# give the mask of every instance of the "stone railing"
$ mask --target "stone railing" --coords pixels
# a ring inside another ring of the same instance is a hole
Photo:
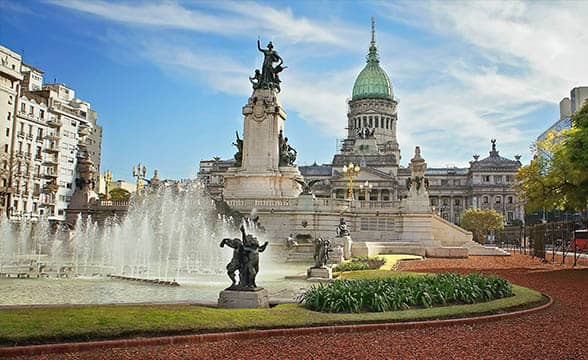
[[[98,206],[107,207],[128,207],[130,202],[129,200],[101,200],[97,201]]]

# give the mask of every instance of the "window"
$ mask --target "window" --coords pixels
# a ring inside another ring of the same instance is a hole
[[[496,196],[495,198],[495,202],[496,204],[500,204],[502,201],[502,197],[500,196]]]
[[[24,112],[22,113],[26,112],[26,105],[25,103],[21,103],[21,112]]]
[[[503,181],[503,176],[501,175],[495,175],[494,178],[494,182],[497,183],[502,183]]]
[[[509,196],[508,198],[508,202],[509,204],[513,204],[514,201],[512,200],[514,200],[512,196]]]
[[[7,116],[7,120],[10,121],[11,119],[11,115],[12,117],[11,112],[8,112]]]
[[[41,119],[45,117],[44,116],[45,113],[43,109],[40,110],[40,115],[39,116]]]
[[[483,180],[484,182],[488,182],[489,184],[490,180],[490,176],[489,175],[485,175],[484,177],[483,175]]]
[[[489,203],[489,199],[488,196],[483,196],[483,201],[481,201],[485,204],[488,204]]]
[[[454,205],[457,206],[461,206],[461,202],[460,199],[454,199]]]
[[[29,114],[32,115],[34,114],[34,108],[31,104],[29,107]]]
[[[9,135],[9,131],[10,133],[9,128],[6,128],[6,135],[8,138]]]
[[[385,189],[384,188],[381,192],[382,201],[389,201],[390,199],[390,194],[389,190]]]

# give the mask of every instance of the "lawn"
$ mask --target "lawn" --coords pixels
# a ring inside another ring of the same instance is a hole
[[[270,309],[220,309],[182,304],[174,305],[134,305],[96,306],[8,309],[0,310],[0,345],[4,346],[104,339],[125,338],[139,336],[157,336],[177,334],[206,333],[252,329],[284,328],[358,323],[393,322],[445,318],[465,317],[478,314],[499,313],[511,308],[531,307],[545,301],[541,293],[531,289],[513,285],[514,296],[488,302],[469,305],[459,305],[376,313],[345,314],[323,313],[308,310],[297,304],[278,305]]]

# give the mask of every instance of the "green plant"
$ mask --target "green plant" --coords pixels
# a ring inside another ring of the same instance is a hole
[[[435,305],[458,304],[470,304],[508,297],[512,295],[512,285],[504,279],[478,274],[463,275],[447,273],[443,274],[409,277],[348,280],[337,280],[331,283],[314,285],[301,296],[300,301],[304,306],[312,310],[326,312],[375,312],[404,310],[414,307],[431,307]]]
[[[339,264],[333,268],[333,271],[338,272],[363,270],[378,269],[385,264],[386,260],[381,257],[366,257],[353,257],[350,261]]]

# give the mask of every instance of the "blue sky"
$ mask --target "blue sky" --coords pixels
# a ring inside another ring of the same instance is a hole
[[[255,47],[258,35],[264,44],[271,39],[289,68],[283,73],[281,100],[287,112],[286,135],[299,152],[299,165],[330,162],[346,125],[346,104],[355,78],[364,65],[370,36],[370,16],[376,16],[376,37],[382,66],[390,76],[399,105],[398,135],[404,166],[413,154],[414,145],[420,145],[430,167],[465,166],[475,153],[487,155],[491,138],[496,138],[502,155],[510,157],[519,152],[527,163],[530,143],[559,116],[558,103],[575,86],[588,85],[588,31],[588,2],[526,2],[420,1],[416,2],[326,1],[267,2],[191,1],[82,1],[76,0],[0,1],[0,44],[23,54],[25,62],[45,70],[45,80],[63,82],[76,90],[77,96],[91,103],[104,127],[102,170],[111,169],[116,178],[130,179],[130,168],[140,160],[151,170],[157,168],[163,178],[195,177],[199,160],[215,157],[232,158],[235,130],[243,131],[241,109],[251,92],[248,78],[263,60]]]

